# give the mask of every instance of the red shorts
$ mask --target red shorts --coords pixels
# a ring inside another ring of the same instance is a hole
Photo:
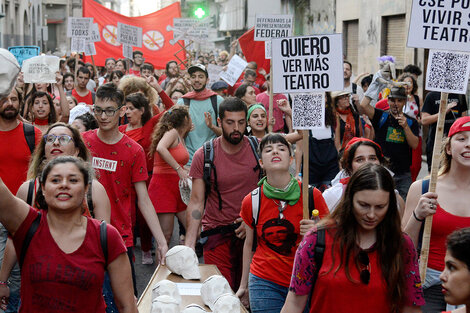
[[[178,213],[182,211],[186,210],[186,206],[182,200],[179,189],[179,178],[178,174],[156,174],[154,173],[151,179],[148,189],[149,196],[156,211],[156,213]]]

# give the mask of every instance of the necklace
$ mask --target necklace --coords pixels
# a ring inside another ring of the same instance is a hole
[[[277,202],[273,199],[272,199],[275,204],[276,204],[279,211],[279,219],[284,219],[284,215],[283,212],[286,208],[287,207],[286,202],[281,200],[278,202]]]

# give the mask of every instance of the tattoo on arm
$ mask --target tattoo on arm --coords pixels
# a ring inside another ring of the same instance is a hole
[[[195,220],[199,220],[203,217],[202,216],[201,212],[197,210],[193,210],[191,216],[192,214],[192,216]]]

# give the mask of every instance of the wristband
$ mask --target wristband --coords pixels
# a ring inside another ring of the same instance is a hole
[[[425,220],[425,218],[421,219],[418,218],[414,210],[413,211],[413,215],[416,220],[420,222],[424,222]]]
[[[0,285],[8,285],[8,281],[1,281],[0,279]]]
[[[175,169],[175,171],[179,171],[177,170],[181,169],[181,166],[178,165]]]
[[[371,126],[367,124],[365,124],[365,128],[371,129]]]

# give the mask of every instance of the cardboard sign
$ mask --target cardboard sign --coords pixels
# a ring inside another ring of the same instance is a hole
[[[283,38],[292,36],[293,20],[293,15],[272,15],[256,14],[255,19],[255,24],[254,41],[265,41],[272,38]]]
[[[93,23],[91,26],[90,31],[90,35],[87,39],[88,42],[100,42],[101,40],[100,34],[99,27],[97,23]]]
[[[247,62],[239,57],[238,55],[234,55],[230,61],[228,65],[227,70],[223,72],[221,72],[220,77],[222,79],[228,83],[231,86],[235,85],[235,84],[240,76],[243,72],[247,65]]]
[[[90,29],[93,19],[94,18],[89,18],[69,17],[68,20],[67,37],[78,38],[85,38],[89,37],[90,33]]]
[[[140,27],[125,24],[121,23],[118,22],[117,33],[117,40],[124,45],[125,44],[130,46],[141,47],[142,47],[142,28]]]
[[[96,50],[94,42],[86,42],[84,51],[85,55],[90,55],[88,56],[95,55],[96,55]]]
[[[292,120],[294,129],[306,130],[324,128],[325,126],[325,97],[323,91],[322,93],[304,94],[298,94],[294,95],[293,99],[292,112]]]
[[[170,41],[170,43],[175,44],[179,40],[191,40],[199,42],[202,42],[208,39],[209,34],[210,22],[208,18],[201,20],[196,19],[192,18],[173,18],[173,26],[168,26],[166,30],[173,31],[173,40]]]
[[[45,55],[37,56],[23,61],[22,70],[24,74],[24,83],[56,83],[56,74],[59,70],[59,58],[55,56]]]
[[[326,35],[295,37],[276,39],[272,39],[273,83],[273,93],[306,93],[322,91],[328,91],[343,90],[344,85],[343,74],[342,34],[333,34],[331,35]]]
[[[22,65],[24,60],[26,60],[39,55],[40,51],[40,47],[36,46],[11,46],[13,47],[8,47],[8,50],[14,55],[18,62],[21,67]]]
[[[123,56],[126,58],[132,59],[133,57],[133,50],[132,46],[124,44],[122,45],[123,47]]]
[[[470,53],[464,52],[446,51],[430,50],[429,54],[427,70],[426,84],[425,88],[427,90],[450,93],[465,94],[467,89],[470,70]]]
[[[212,84],[220,80],[220,75],[224,67],[212,64],[209,64],[207,67],[208,74],[209,76],[209,81],[207,85],[209,89],[210,87],[211,89]]]
[[[444,47],[449,50],[458,51],[470,51],[470,2],[466,0],[461,1],[457,0],[413,0],[407,46],[410,47],[436,49],[441,49]]]
[[[71,51],[76,52],[84,52],[85,50],[86,39],[84,38],[78,38],[72,37],[71,40]]]

